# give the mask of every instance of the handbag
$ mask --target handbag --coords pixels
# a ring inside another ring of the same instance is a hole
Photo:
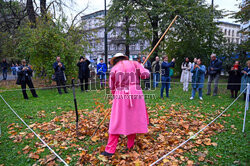
[[[52,74],[52,78],[51,76],[52,81],[56,81],[56,79],[55,74]]]

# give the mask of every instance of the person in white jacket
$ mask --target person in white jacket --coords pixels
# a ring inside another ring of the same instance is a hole
[[[186,57],[184,62],[183,62],[181,66],[182,72],[180,82],[183,83],[183,91],[188,91],[188,87],[190,81],[191,83],[191,74],[190,69],[191,71],[192,65],[190,61],[189,63],[189,59],[190,58]]]

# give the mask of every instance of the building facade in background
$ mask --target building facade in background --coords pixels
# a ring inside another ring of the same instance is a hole
[[[241,25],[232,23],[224,22],[219,21],[219,25],[218,26],[223,34],[224,34],[224,37],[228,43],[232,43],[239,44],[242,42],[242,34],[240,33],[241,27]]]
[[[90,43],[90,49],[92,53],[86,54],[87,57],[93,60],[98,63],[100,59],[100,58],[104,58],[104,10],[102,10],[86,15],[82,16],[81,18],[84,23],[84,33],[92,33],[92,37],[87,41]],[[125,55],[125,39],[121,37],[123,22],[117,22],[117,23],[114,29],[109,32],[108,31],[107,37],[108,35],[108,59],[112,58],[112,56],[118,52],[124,53]],[[150,45],[149,41],[145,41],[139,40],[139,41],[135,43],[130,45],[130,59],[136,59],[139,53],[140,53],[147,48],[151,46]]]
[[[88,33],[92,34],[92,37],[88,39],[89,44],[90,42],[90,47],[91,53],[87,53],[86,56],[90,59],[95,61],[95,63],[99,63],[100,58],[104,58],[104,10],[102,10],[86,15],[82,16],[81,18],[84,23],[84,33]],[[125,39],[121,37],[123,22],[117,22],[117,23],[114,29],[107,34],[108,38],[108,59],[112,58],[112,56],[118,52],[120,52],[125,54]],[[225,22],[221,22],[221,20],[218,25],[218,26],[223,33],[225,38],[227,42],[231,43],[240,44],[242,41],[242,34],[238,32],[241,30],[241,26],[242,25]],[[130,59],[136,59],[139,53],[150,47],[150,43],[149,41],[139,40],[139,41],[135,43],[130,45]]]

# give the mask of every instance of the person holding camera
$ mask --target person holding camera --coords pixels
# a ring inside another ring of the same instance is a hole
[[[65,67],[63,63],[60,60],[60,56],[57,56],[56,59],[56,61],[53,65],[53,66],[55,73],[55,80],[57,84],[58,93],[61,94],[62,94],[61,89],[62,86],[63,88],[65,93],[68,93],[66,87],[66,77],[64,71],[65,71]]]
[[[28,96],[26,92],[26,84],[28,85],[33,96],[34,97],[38,97],[38,95],[37,95],[35,90],[34,87],[31,77],[32,77],[32,73],[33,71],[30,66],[29,67],[26,63],[26,60],[22,60],[22,64],[19,68],[18,73],[17,71],[18,75],[17,84],[20,85],[21,85],[23,95],[24,99],[28,99]]]
[[[197,62],[198,63],[193,66],[195,67],[192,67],[191,72],[192,74],[193,72],[192,81],[192,95],[190,99],[191,100],[193,100],[195,96],[196,91],[200,92],[199,93],[199,99],[202,100],[203,100],[202,95],[202,90],[204,85],[205,77],[206,68],[202,63],[201,59],[198,59]]]
[[[90,61],[84,57],[82,56],[81,56],[78,63],[77,64],[77,65],[79,68],[78,78],[80,79],[81,89],[82,93],[84,91],[83,84],[83,80],[85,80],[85,90],[87,93],[88,89],[88,79],[90,76],[90,71],[89,67]]]

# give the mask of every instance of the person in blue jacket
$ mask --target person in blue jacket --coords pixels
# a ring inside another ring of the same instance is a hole
[[[100,62],[97,66],[97,76],[98,74],[101,82],[101,87],[105,87],[106,85],[106,78],[107,66],[104,62],[103,64],[103,60],[101,57]],[[104,80],[104,84],[103,82]]]
[[[250,83],[250,61],[249,59],[246,63],[247,66],[242,70],[241,86],[241,87],[240,91],[243,92],[244,92],[244,101],[246,98],[246,92],[248,91],[244,90],[247,88],[247,84]],[[250,93],[249,95],[249,100],[250,98]]]
[[[166,87],[166,96],[168,99],[169,95],[169,91],[170,77],[170,67],[174,67],[175,65],[175,59],[174,57],[170,63],[168,63],[168,58],[169,57],[165,56],[163,58],[163,63],[161,65],[161,80],[162,82],[161,93],[160,95],[163,100],[163,92]]]
[[[203,100],[202,95],[202,90],[204,85],[205,77],[206,68],[202,63],[201,59],[198,59],[197,62],[198,63],[191,68],[191,73],[193,73],[192,80],[192,95],[190,99],[193,100],[195,96],[196,91],[200,92],[199,93],[199,99],[202,100]]]

